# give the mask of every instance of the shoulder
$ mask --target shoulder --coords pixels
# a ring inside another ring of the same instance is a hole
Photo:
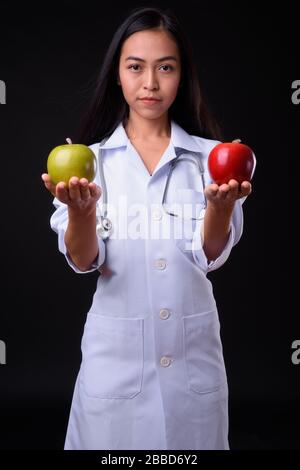
[[[189,136],[194,140],[199,149],[199,151],[205,155],[207,154],[208,155],[211,150],[218,144],[221,142],[218,140],[211,139],[205,138],[199,136],[193,135]]]
[[[219,141],[202,137],[197,135],[189,134],[187,130],[178,125],[175,121],[172,121],[172,127],[171,132],[172,132],[171,136],[174,147],[182,148],[192,152],[199,152],[204,156],[209,153],[212,148],[219,143]]]
[[[98,143],[94,143],[88,146],[93,152],[95,154],[97,154],[99,147],[100,142],[96,142]]]

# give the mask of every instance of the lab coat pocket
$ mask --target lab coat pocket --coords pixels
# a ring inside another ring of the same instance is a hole
[[[127,318],[116,318],[103,316],[89,312],[86,323],[82,343],[82,384],[86,394],[91,397],[106,399],[127,399],[132,398],[138,394],[141,390],[143,371],[143,319]]]
[[[179,215],[174,222],[175,224],[175,234],[176,244],[181,251],[192,253],[192,242],[197,220],[204,217],[204,196],[202,192],[191,189],[177,189],[176,192],[177,195],[176,200],[177,202],[176,207],[178,215]]]
[[[176,199],[175,210],[178,204],[177,210],[183,218],[189,220],[193,218],[201,218],[204,216],[205,200],[203,192],[188,188],[178,188],[175,192],[175,201]]]
[[[189,388],[195,392],[201,394],[212,392],[218,390],[227,383],[220,334],[220,327],[217,312],[215,310],[207,312],[183,317],[185,357]]]

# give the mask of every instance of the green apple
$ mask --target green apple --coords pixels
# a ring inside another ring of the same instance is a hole
[[[55,184],[63,180],[67,185],[71,177],[75,176],[79,178],[86,178],[89,182],[93,180],[95,176],[96,166],[96,159],[94,154],[90,148],[82,144],[72,144],[70,139],[66,139],[68,144],[55,147],[49,154],[47,162],[47,170],[52,182]]]

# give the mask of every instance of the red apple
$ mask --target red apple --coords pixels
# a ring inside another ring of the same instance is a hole
[[[224,183],[228,183],[230,179],[234,179],[241,183],[244,181],[250,181],[253,175],[255,164],[255,157],[253,151],[249,146],[242,144],[240,140],[234,140],[233,142],[227,143],[218,143],[211,151],[208,158],[208,167],[212,180],[219,185]]]

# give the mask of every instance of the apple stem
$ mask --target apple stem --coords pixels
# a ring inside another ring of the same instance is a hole
[[[241,139],[235,139],[231,142],[234,143],[241,143]]]
[[[72,144],[72,140],[70,138],[66,138],[66,141],[68,144]]]

